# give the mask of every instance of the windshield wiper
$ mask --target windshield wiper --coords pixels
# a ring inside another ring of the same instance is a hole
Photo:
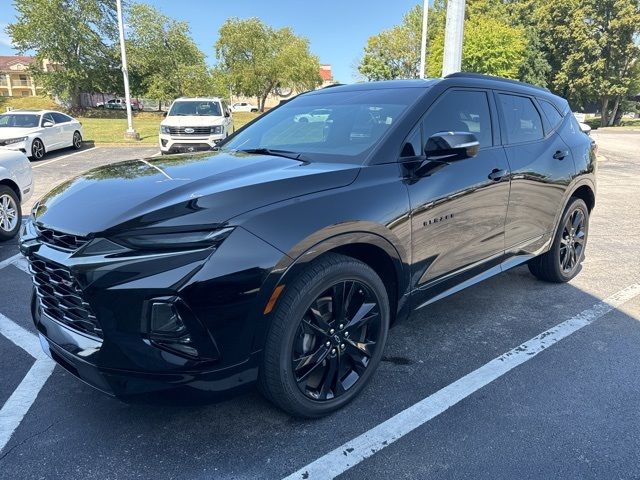
[[[252,154],[267,155],[278,156],[297,160],[306,161],[303,157],[301,153],[285,150],[273,149],[265,148],[261,148],[241,149],[235,150],[237,151]]]

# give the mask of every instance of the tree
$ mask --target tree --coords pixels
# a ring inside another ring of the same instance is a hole
[[[205,56],[192,39],[187,22],[174,21],[147,4],[134,4],[130,6],[127,24],[131,27],[127,42],[127,53],[130,66],[132,90],[135,94],[165,101],[172,100],[180,96],[225,95],[225,91],[216,91],[211,75],[205,62]]]
[[[242,19],[230,18],[221,26],[215,48],[219,68],[224,74],[232,90],[236,93],[257,98],[260,111],[264,110],[266,98],[277,88],[291,88],[299,91],[317,88],[321,83],[319,60],[316,56],[310,53],[308,39],[296,36],[290,28],[286,27],[277,30],[263,23],[257,18]]]
[[[637,0],[549,0],[539,8],[537,19],[546,34],[544,44],[552,68],[550,83],[553,89],[566,97],[576,106],[596,99],[600,105],[602,126],[613,125],[616,119],[621,102],[633,92],[638,80],[638,60],[640,56],[640,48],[636,42],[640,31],[640,5]]]
[[[385,80],[399,78],[417,78],[419,73],[420,49],[423,10],[422,5],[416,5],[404,15],[402,23],[369,38],[365,47],[363,56],[357,68],[360,74],[368,80]],[[428,33],[429,39],[427,43],[428,52],[438,32],[444,32],[444,1],[437,0],[430,9],[429,16],[429,28]]]
[[[117,37],[117,29],[115,0],[22,0],[14,3],[17,18],[15,22],[8,25],[6,30],[18,52],[23,53],[34,50],[37,61],[32,64],[32,71],[37,82],[52,94],[71,99],[71,106],[78,106],[80,93],[98,90],[99,85],[108,82],[107,78],[117,69],[117,57],[112,46]],[[43,61],[48,61],[53,66],[45,71]]]
[[[462,55],[462,70],[517,79],[521,67],[526,57],[527,44],[524,30],[520,27],[511,26],[492,16],[479,14],[465,21],[464,39]],[[428,70],[429,76],[441,77],[444,46],[444,35],[439,35],[431,46],[428,64]]]
[[[466,10],[465,32],[462,61],[462,70],[518,78],[519,71],[524,62],[527,48],[527,40],[525,31],[522,27],[511,25],[499,19],[506,16],[505,6],[498,0],[469,0]],[[422,18],[422,7],[418,5],[409,11],[404,17],[402,23],[368,39],[363,58],[358,67],[359,72],[369,80],[377,80],[399,78],[416,78],[418,74]],[[436,77],[441,75],[444,44],[444,35],[446,11],[444,1],[436,1],[431,8],[429,19],[427,50],[427,75]]]

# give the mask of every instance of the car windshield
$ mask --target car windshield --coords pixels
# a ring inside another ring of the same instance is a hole
[[[319,94],[301,95],[265,115],[237,134],[221,147],[221,151],[236,151],[277,150],[300,154],[301,158],[318,161],[345,161],[361,162],[382,136],[395,125],[407,109],[425,90],[414,88],[387,89],[361,90],[341,92],[323,92]]]
[[[168,114],[170,116],[222,116],[220,103],[216,101],[175,101],[173,104]]]
[[[2,114],[0,117],[0,127],[24,128],[28,128],[39,127],[40,115],[32,114]]]

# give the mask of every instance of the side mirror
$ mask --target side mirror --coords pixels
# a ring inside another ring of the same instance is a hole
[[[229,116],[230,118],[230,113],[229,111],[225,111],[224,116],[228,118]]]
[[[164,117],[167,117],[168,113],[166,110],[165,113],[164,111],[162,116]]]
[[[478,139],[473,133],[467,132],[439,132],[431,136],[428,140],[425,146],[425,154],[427,159],[436,161],[447,162],[466,159],[474,157],[478,154],[480,146]]]
[[[42,126],[46,128],[53,127],[54,125],[54,123],[50,121],[47,121],[43,122]]]

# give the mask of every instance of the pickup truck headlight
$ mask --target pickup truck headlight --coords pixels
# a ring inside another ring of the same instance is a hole
[[[7,145],[24,142],[27,138],[28,137],[24,136],[23,137],[19,137],[7,139],[0,141],[6,145]]]
[[[222,134],[223,132],[223,126],[215,126],[211,127],[211,134]]]
[[[183,232],[153,232],[147,233],[143,232],[123,235],[111,238],[113,242],[135,250],[183,250],[216,247],[226,239],[233,230],[233,226],[212,231],[208,230],[189,231]]]
[[[169,128],[169,126],[163,125],[161,125],[160,128],[160,133],[163,134],[168,134],[170,133]]]

